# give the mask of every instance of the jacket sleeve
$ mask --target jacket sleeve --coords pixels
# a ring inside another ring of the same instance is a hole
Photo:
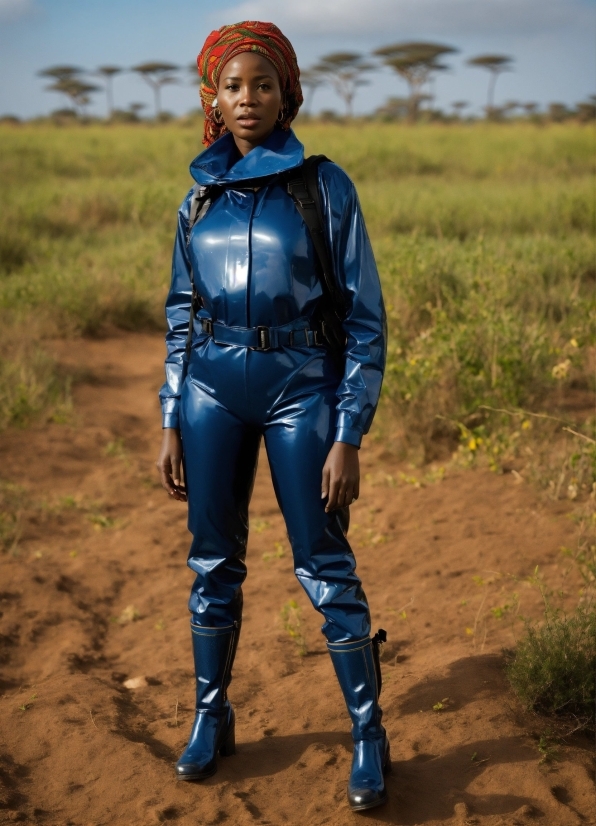
[[[159,392],[162,411],[162,428],[179,428],[179,408],[181,391],[186,373],[187,362],[185,348],[189,325],[192,289],[191,280],[191,267],[186,244],[186,236],[188,228],[191,194],[191,190],[178,211],[177,231],[173,251],[171,284],[165,306],[165,312],[167,324],[166,340],[165,381]]]
[[[343,325],[347,338],[345,353],[345,372],[338,389],[336,441],[349,443],[359,447],[363,436],[370,428],[379,399],[386,359],[386,318],[378,272],[355,188],[348,176],[332,162],[323,162],[319,168],[319,182],[328,240],[335,274],[347,303],[347,314]]]

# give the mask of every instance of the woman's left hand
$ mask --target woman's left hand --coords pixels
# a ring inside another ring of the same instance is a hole
[[[322,472],[322,498],[328,498],[325,510],[327,512],[348,506],[359,496],[359,488],[360,476],[358,448],[350,444],[341,442],[335,442],[329,453]]]

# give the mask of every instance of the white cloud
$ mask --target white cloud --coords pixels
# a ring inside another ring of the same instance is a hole
[[[0,21],[12,21],[34,11],[35,7],[33,0],[0,0]]]
[[[570,23],[593,20],[594,16],[583,0],[292,0],[283,4],[276,0],[246,0],[226,9],[226,17],[230,20],[259,20],[272,21],[292,34],[329,35],[365,35],[398,39],[403,35],[437,35],[455,38],[459,35],[532,34],[547,30],[555,30]]]

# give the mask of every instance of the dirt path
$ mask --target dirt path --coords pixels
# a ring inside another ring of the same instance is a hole
[[[389,805],[366,815],[351,814],[344,797],[351,753],[348,720],[319,628],[320,622],[293,576],[291,554],[263,455],[252,505],[245,620],[230,694],[237,711],[237,756],[220,760],[218,774],[200,785],[176,782],[172,766],[186,741],[193,713],[193,682],[186,601],[192,575],[185,566],[188,545],[184,509],[159,489],[153,462],[161,433],[156,391],[162,379],[162,337],[136,336],[60,345],[62,359],[87,371],[88,380],[77,387],[74,421],[3,434],[0,440],[0,474],[12,508],[3,525],[18,541],[1,558],[0,615],[0,822],[81,826],[170,822],[183,826],[215,824],[426,824],[596,824],[591,744],[581,739],[561,751],[559,761],[541,766],[536,737],[547,726],[522,715],[503,678],[501,647],[512,645],[520,627],[506,608],[517,591],[522,615],[539,615],[538,593],[525,582],[538,563],[550,586],[564,585],[572,594],[575,584],[558,551],[574,539],[565,505],[549,506],[511,476],[461,470],[419,488],[399,480],[399,468],[383,457],[380,446],[369,442],[362,452],[364,481],[361,499],[353,508],[351,535],[376,624],[386,628],[383,704],[393,755]],[[292,598],[301,609],[307,655],[301,657],[295,640],[282,628],[281,609]],[[125,680],[143,677],[141,688],[125,688]]]

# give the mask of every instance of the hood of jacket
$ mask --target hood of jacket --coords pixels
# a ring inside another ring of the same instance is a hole
[[[233,135],[228,132],[220,138],[193,160],[190,166],[190,174],[200,186],[219,185],[227,185],[274,176],[301,165],[304,159],[304,147],[292,130],[275,129],[265,141],[250,151],[246,156],[239,158]]]

